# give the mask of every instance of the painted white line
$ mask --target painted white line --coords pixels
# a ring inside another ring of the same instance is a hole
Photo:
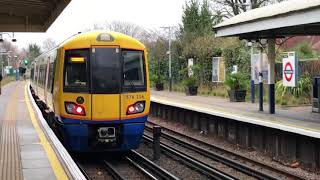
[[[211,108],[209,108],[199,107],[188,104],[181,103],[165,100],[151,96],[151,101],[162,104],[181,108],[199,112],[204,113],[211,115],[223,117],[248,123],[278,129],[285,131],[303,135],[316,138],[320,138],[320,132],[318,131],[305,128],[301,127],[296,127],[293,125],[286,124],[286,125],[278,123],[270,122],[266,120],[261,120],[254,118],[250,118],[250,117],[232,114],[227,113],[215,110]]]
[[[67,151],[58,139],[52,130],[48,125],[41,112],[39,108],[36,104],[33,98],[29,86],[30,88],[30,84],[27,84],[27,88],[28,94],[34,109],[36,113],[39,120],[40,120],[41,124],[45,131],[45,132],[48,136],[52,142],[55,148],[58,152],[60,156],[63,160],[70,173],[74,179],[81,180],[86,180],[85,176],[83,175],[81,171],[71,157]]]

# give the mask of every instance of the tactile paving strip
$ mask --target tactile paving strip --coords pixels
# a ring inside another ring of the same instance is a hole
[[[3,120],[1,129],[0,148],[0,179],[7,180],[23,180],[22,173],[21,162],[19,142],[16,127],[16,117],[15,113],[17,93],[17,86],[11,96],[5,112],[6,113]]]

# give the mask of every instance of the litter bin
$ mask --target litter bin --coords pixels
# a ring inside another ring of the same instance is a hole
[[[312,112],[315,112],[320,113],[320,96],[319,98],[320,94],[320,75],[319,75],[315,77],[313,81],[313,90],[312,107]]]

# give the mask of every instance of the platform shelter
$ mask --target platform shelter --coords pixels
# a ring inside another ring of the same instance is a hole
[[[70,2],[72,0],[1,0],[0,5],[0,32],[45,32],[60,14]]]
[[[225,20],[214,27],[215,35],[217,37],[230,37],[232,36],[237,37],[262,44],[267,40],[268,54],[268,78],[269,114],[275,114],[275,43],[277,38],[286,38],[291,36],[314,35],[320,35],[320,0],[288,0],[280,3],[251,10]],[[263,84],[261,80],[259,83],[260,97],[262,97],[262,88]],[[263,110],[263,105],[262,98],[259,99],[259,110]]]

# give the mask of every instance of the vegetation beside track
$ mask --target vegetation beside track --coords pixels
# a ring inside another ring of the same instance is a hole
[[[13,81],[15,81],[15,76],[7,76],[6,78],[5,76],[1,82],[1,87],[2,87],[7,84]]]

